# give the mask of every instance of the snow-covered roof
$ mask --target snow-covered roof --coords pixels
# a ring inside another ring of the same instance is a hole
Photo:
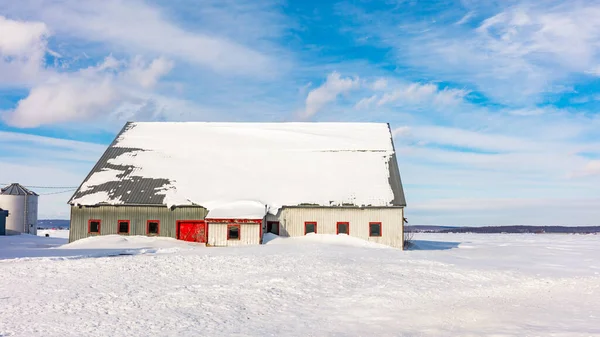
[[[389,126],[384,123],[216,123],[194,122],[155,122],[135,123],[129,122],[125,126],[69,201],[73,205],[96,205],[101,204],[124,205],[164,205],[171,206],[200,205],[219,214],[240,202],[251,208],[253,216],[261,206],[272,212],[282,206],[314,205],[325,206],[406,206]]]

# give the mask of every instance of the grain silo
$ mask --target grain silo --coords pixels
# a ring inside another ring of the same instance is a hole
[[[38,200],[38,195],[19,184],[14,183],[5,187],[0,190],[0,208],[6,210],[10,213],[6,219],[6,235],[13,235],[25,233],[37,235]]]

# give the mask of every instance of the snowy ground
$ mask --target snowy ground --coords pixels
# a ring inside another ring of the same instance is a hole
[[[61,238],[31,237],[0,237],[0,336],[413,336],[600,336],[600,236],[548,235],[420,234],[416,238],[420,250],[402,252],[345,238],[333,238],[320,235],[297,239],[276,239],[263,246],[228,248],[209,248],[168,239],[107,237],[87,239],[53,249]]]

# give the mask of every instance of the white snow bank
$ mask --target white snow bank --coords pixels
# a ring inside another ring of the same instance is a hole
[[[61,246],[69,241],[65,238],[39,236],[39,230],[38,232],[38,236],[27,234],[4,236],[0,236],[0,259],[10,259],[26,257],[45,257],[52,254],[48,252],[51,248]]]
[[[67,238],[49,237],[42,236],[38,231],[38,236],[24,234],[12,236],[0,236],[0,260],[15,259],[27,259],[38,258],[55,260],[76,259],[95,257],[103,257],[123,255],[135,255],[153,253],[169,253],[199,248],[203,248],[202,244],[180,241],[173,238],[157,237],[109,235],[88,238],[69,243]]]
[[[263,219],[266,213],[267,206],[262,203],[255,201],[233,201],[235,202],[215,203],[209,203],[202,205],[210,210],[205,218],[209,219]]]
[[[161,237],[133,236],[111,235],[102,235],[78,240],[60,247],[60,249],[143,249],[141,248],[147,249],[166,250],[171,251],[181,249],[189,249],[199,247],[201,244],[177,240],[173,238]]]
[[[283,237],[270,233],[263,234],[263,243],[271,245],[283,245],[314,244],[314,243],[323,244],[357,247],[388,249],[393,249],[388,246],[349,236],[345,234],[340,234],[336,235],[330,234],[320,234],[310,233],[304,236],[298,237]]]
[[[392,336],[452,337],[457,336],[532,336],[581,337],[600,336],[598,318],[600,311],[600,236],[557,235],[415,234],[415,240],[430,241],[429,247],[436,250],[404,251],[393,249],[366,249],[323,244],[247,246],[242,249],[198,249],[170,254],[99,259],[21,260],[0,261],[0,335],[9,336],[199,336]]]

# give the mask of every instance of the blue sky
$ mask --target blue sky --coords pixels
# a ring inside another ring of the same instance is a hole
[[[187,0],[165,1],[125,1],[33,0],[0,3],[0,183],[18,181],[27,185],[77,186],[126,121],[360,121],[389,122],[392,127],[408,204],[407,215],[412,224],[496,225],[501,224],[600,224],[600,20],[600,1],[273,1]],[[39,216],[46,218],[68,218],[67,193],[42,196]]]

